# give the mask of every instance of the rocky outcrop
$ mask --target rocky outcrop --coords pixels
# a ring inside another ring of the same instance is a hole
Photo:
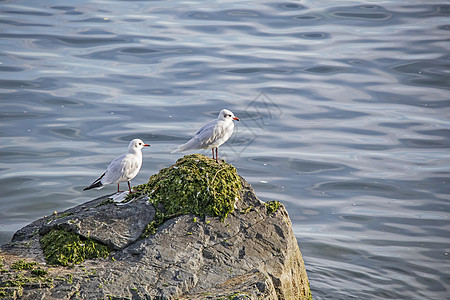
[[[194,215],[190,213],[166,218],[154,225],[161,208],[155,207],[146,195],[142,195],[126,203],[115,203],[107,196],[99,198],[56,215],[40,219],[18,231],[10,244],[4,245],[1,252],[0,297],[29,299],[312,299],[303,260],[286,209],[278,202],[263,203],[256,196],[250,185],[241,177],[240,198],[235,201],[233,210],[224,218]],[[42,240],[52,232],[56,243],[61,232],[73,234],[78,240],[65,245],[66,250],[59,252],[53,247],[48,250]],[[57,256],[53,263],[64,262],[70,267],[49,265],[52,254]],[[96,251],[103,254],[94,260],[85,254],[89,252],[95,256]],[[74,264],[69,258],[78,254]],[[107,248],[107,253],[100,251],[101,246]],[[66,251],[76,247],[75,254]],[[90,252],[85,249],[89,244]]]

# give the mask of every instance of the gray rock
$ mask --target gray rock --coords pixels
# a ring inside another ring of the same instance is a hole
[[[312,299],[304,264],[287,212],[282,204],[274,213],[268,213],[265,204],[258,199],[250,185],[242,178],[241,200],[236,203],[236,209],[223,222],[218,218],[208,217],[202,218],[189,214],[170,219],[161,225],[154,234],[146,238],[140,237],[146,227],[155,217],[155,208],[143,197],[125,205],[118,205],[108,200],[108,196],[99,198],[68,210],[58,215],[40,219],[21,229],[15,234],[11,243],[2,247],[3,268],[9,271],[0,273],[0,285],[7,297],[26,299],[215,299],[223,297],[227,299]],[[107,259],[87,260],[70,268],[46,266],[39,238],[54,228],[64,229],[107,245],[113,251]],[[18,287],[10,286],[13,278],[20,272],[24,276],[32,276],[29,271],[16,271],[9,268],[13,263],[24,257],[40,263],[39,267],[48,271],[48,275],[38,278],[39,285],[23,284]],[[52,282],[45,286],[44,281]]]

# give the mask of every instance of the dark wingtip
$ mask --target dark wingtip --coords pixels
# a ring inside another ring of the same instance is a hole
[[[104,185],[100,182],[102,181],[99,181],[95,182],[89,186],[83,189],[84,191],[89,190],[95,188],[97,188],[102,186]]]

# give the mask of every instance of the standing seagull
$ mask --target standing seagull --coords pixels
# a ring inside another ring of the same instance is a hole
[[[172,153],[181,152],[194,149],[212,149],[212,155],[214,159],[218,162],[218,147],[224,143],[229,139],[233,132],[234,128],[234,124],[233,120],[239,121],[239,118],[235,117],[233,113],[226,109],[222,109],[218,115],[217,119],[211,121],[204,125],[196,132],[195,136],[186,143],[177,147]],[[214,148],[215,150],[215,156],[214,153]]]
[[[117,157],[109,164],[106,171],[88,187],[84,188],[84,190],[88,190],[93,188],[100,189],[106,185],[113,184],[117,184],[117,192],[121,192],[119,189],[120,182],[128,182],[129,191],[131,194],[130,180],[136,177],[140,170],[142,165],[142,148],[151,145],[145,144],[141,139],[133,139],[129,144],[128,148],[128,152]]]

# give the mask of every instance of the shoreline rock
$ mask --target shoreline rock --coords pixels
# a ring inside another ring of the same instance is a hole
[[[240,199],[236,199],[233,210],[223,219],[216,216],[201,216],[190,213],[180,215],[164,221],[147,235],[143,234],[156,217],[158,211],[144,194],[125,204],[118,205],[110,200],[111,195],[98,198],[68,210],[58,215],[40,219],[21,229],[14,236],[12,242],[1,247],[0,260],[3,271],[0,275],[0,297],[15,299],[215,299],[312,299],[304,263],[286,209],[278,202],[264,203],[257,198],[252,188],[244,179],[240,178]],[[81,239],[77,246],[85,247],[92,241],[92,248],[97,249],[96,244],[109,247],[110,253],[106,258],[87,259],[78,264],[69,264],[70,267],[48,265],[40,240],[53,230],[63,230],[77,235]],[[36,262],[30,269],[20,270],[12,269],[13,264],[24,260]]]

